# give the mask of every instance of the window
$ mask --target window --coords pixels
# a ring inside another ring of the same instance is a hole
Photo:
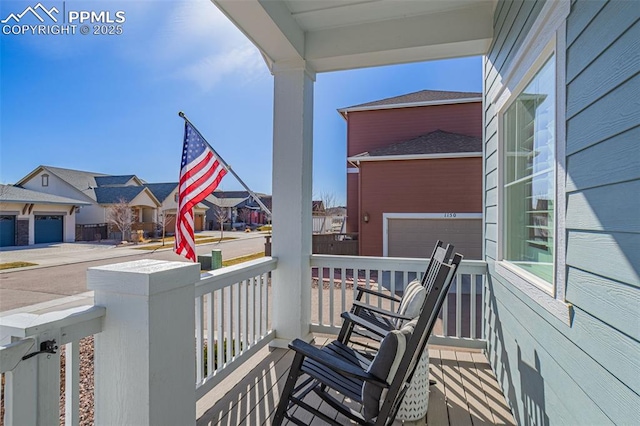
[[[515,98],[503,114],[504,147],[504,206],[503,259],[534,275],[550,284],[554,283],[554,218],[555,196],[555,133],[556,129],[555,68],[555,57],[551,56],[522,91]]]
[[[174,195],[174,201],[177,203],[179,200],[179,194],[177,191]]]
[[[47,174],[43,174],[41,177],[42,180],[41,183],[43,187],[47,187],[49,184],[49,175]]]

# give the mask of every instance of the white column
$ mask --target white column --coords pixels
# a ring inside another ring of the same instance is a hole
[[[95,425],[195,425],[195,312],[194,304],[195,284],[200,278],[199,264],[150,260],[140,260],[131,262],[92,268],[88,270],[88,288],[95,291],[95,304],[107,307],[103,330],[95,336]]]
[[[313,86],[315,75],[307,70],[303,60],[274,64],[274,127],[273,150],[273,234],[272,255],[278,258],[278,267],[274,273],[273,288],[273,327],[277,335],[271,346],[284,347],[294,338],[310,339],[309,327],[310,319],[311,289],[310,258],[311,252],[312,212]]]

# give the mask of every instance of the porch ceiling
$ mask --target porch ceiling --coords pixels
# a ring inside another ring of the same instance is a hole
[[[277,0],[212,0],[220,9],[260,49],[270,69],[276,63],[304,59],[308,68],[315,72],[319,72],[486,54],[492,39],[493,13],[497,0]]]

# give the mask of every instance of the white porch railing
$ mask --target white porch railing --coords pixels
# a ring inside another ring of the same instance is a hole
[[[0,318],[0,334],[6,338],[0,348],[0,371],[4,379],[4,425],[41,424],[57,424],[62,410],[66,425],[77,425],[79,421],[79,340],[95,334],[95,424],[120,424],[124,421],[143,424],[181,424],[195,422],[195,402],[276,336],[271,327],[271,273],[277,268],[277,259],[269,257],[200,275],[198,265],[178,262],[138,261],[89,269],[87,286],[95,291],[96,305],[40,315],[22,314]],[[412,259],[311,255],[312,281],[311,331],[336,334],[341,324],[340,314],[350,308],[356,284],[400,294],[406,284],[423,273],[428,260]],[[444,306],[433,343],[478,347],[484,347],[483,304],[486,264],[481,261],[463,261]],[[66,347],[65,406],[61,408],[60,350],[23,359],[25,355],[40,350],[41,343],[48,341]],[[398,309],[394,304],[369,296],[367,301],[389,309]],[[171,407],[166,406],[167,399],[172,401]]]
[[[21,314],[4,317],[0,320],[0,335],[8,343],[0,347],[0,372],[4,379],[4,387],[0,386],[0,396],[4,397],[4,426],[34,424],[43,425],[58,424],[60,415],[60,348],[53,353],[45,353],[23,360],[24,355],[40,350],[40,342],[55,341],[55,346],[66,347],[66,366],[64,384],[65,400],[64,411],[65,425],[78,425],[80,417],[79,342],[82,338],[102,332],[107,308],[99,306],[85,306],[78,308],[41,315]],[[277,259],[265,258],[203,274],[194,286],[195,290],[196,400],[204,395],[245,361],[275,337],[270,322],[271,271],[276,268]],[[173,315],[168,311],[166,320],[171,322]],[[117,307],[115,315],[122,315],[122,309]]]
[[[355,294],[356,284],[369,288],[375,288],[394,294],[401,295],[405,285],[414,279],[422,277],[429,259],[311,255],[312,279],[312,294],[311,331],[332,334],[337,334],[342,323],[340,314],[350,308]],[[458,270],[442,309],[430,342],[445,345],[483,348],[487,345],[484,340],[483,320],[484,286],[487,267],[485,261],[463,260]],[[367,295],[365,301],[390,310],[396,310],[398,305],[385,299]]]
[[[80,418],[79,342],[82,338],[99,333],[102,329],[102,320],[107,309],[97,306],[84,306],[67,310],[38,315],[23,313],[2,318],[0,326],[0,334],[3,340],[16,341],[0,346],[0,371],[4,379],[4,424],[8,426],[13,425],[50,425],[59,424],[60,418],[61,379],[60,374],[61,365],[60,348],[65,345],[65,375],[64,379],[65,399],[64,411],[65,425],[78,425]],[[22,359],[30,354],[40,351],[40,345],[45,342],[51,342],[55,353],[43,353]]]
[[[271,272],[276,268],[277,260],[269,257],[206,273],[202,275],[200,282],[196,284],[195,310],[196,314],[196,398],[199,399],[256,352],[274,338],[274,333],[270,326],[270,302]]]

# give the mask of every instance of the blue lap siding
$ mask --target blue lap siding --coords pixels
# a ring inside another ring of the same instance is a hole
[[[485,198],[485,255],[490,271],[486,320],[489,358],[519,424],[638,424],[640,420],[640,30],[640,8],[636,1],[573,1],[566,23],[566,86],[558,89],[566,91],[566,141],[558,141],[566,146],[566,186],[564,196],[566,201],[565,226],[566,247],[555,247],[566,252],[566,301],[574,307],[571,326],[557,318],[495,271],[498,248],[498,212],[502,207],[498,196],[499,168],[499,132],[497,111],[492,102],[504,73],[545,4],[541,1],[501,1],[495,9],[494,42],[485,60],[492,66],[485,66],[485,151],[484,162]]]

